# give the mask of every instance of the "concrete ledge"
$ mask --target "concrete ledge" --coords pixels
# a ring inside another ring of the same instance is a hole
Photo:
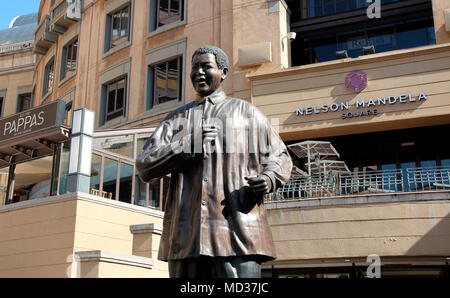
[[[274,209],[291,208],[314,207],[320,207],[340,205],[370,204],[383,203],[403,202],[422,201],[450,200],[450,191],[430,191],[428,192],[413,192],[407,193],[385,194],[372,194],[352,196],[351,197],[347,196],[322,198],[304,199],[279,201],[265,202],[265,208],[268,210]]]
[[[140,213],[153,216],[160,218],[163,218],[164,214],[162,211],[155,210],[148,208],[131,204],[104,198],[84,193],[76,192],[77,193],[72,193],[56,196],[37,199],[20,202],[2,206],[0,206],[0,213],[6,212],[43,205],[59,203],[72,200],[81,200],[98,204],[104,205],[121,209]]]
[[[151,269],[153,266],[154,262],[152,259],[139,256],[120,254],[118,253],[99,250],[89,251],[75,252],[76,256],[80,262],[88,262],[92,261],[97,262],[105,262],[131,266],[140,267]]]
[[[130,225],[130,231],[132,234],[136,234],[149,233],[160,235],[162,234],[162,227],[161,225],[151,223],[151,224]]]

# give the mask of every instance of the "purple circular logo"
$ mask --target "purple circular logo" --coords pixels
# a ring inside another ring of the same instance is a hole
[[[366,88],[368,83],[367,75],[363,71],[357,70],[353,71],[346,76],[345,82],[347,89],[348,89],[354,92],[360,92]]]

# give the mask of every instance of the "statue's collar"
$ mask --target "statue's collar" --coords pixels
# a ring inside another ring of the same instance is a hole
[[[224,91],[222,90],[218,90],[208,96],[202,98],[200,97],[196,98],[198,99],[196,100],[199,105],[202,104],[207,100],[211,103],[214,104],[216,104],[220,102],[226,98],[226,95]]]

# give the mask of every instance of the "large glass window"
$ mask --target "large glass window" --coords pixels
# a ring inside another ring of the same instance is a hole
[[[294,2],[299,2],[300,7],[294,10],[293,13],[301,13],[301,19],[313,18],[333,14],[356,9],[365,8],[372,4],[372,2],[367,2],[367,0],[293,0],[289,1],[289,0],[285,2],[287,2],[290,8],[291,6],[295,7],[299,5]],[[384,4],[397,1],[399,0],[381,0],[381,4]]]
[[[393,24],[373,26],[364,26],[363,28],[331,33],[327,30],[322,34],[300,34],[292,44],[292,66],[329,61],[337,59],[337,51],[346,51],[349,58],[355,58],[364,55],[363,48],[372,46],[376,53],[409,48],[433,44],[436,42],[432,17],[428,17],[399,22]]]
[[[125,115],[126,99],[126,77],[121,79],[120,79],[111,83],[107,84],[106,109],[105,118],[105,122]]]

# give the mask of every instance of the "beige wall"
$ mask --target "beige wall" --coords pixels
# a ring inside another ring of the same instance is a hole
[[[279,119],[279,132],[285,140],[291,140],[401,128],[450,123],[450,56],[450,44],[446,44],[378,54],[352,59],[347,59],[297,67],[284,71],[251,76],[252,86],[252,101],[267,117]],[[410,94],[416,98],[422,91],[427,96],[426,100],[404,103],[389,104],[372,107],[377,109],[378,115],[342,119],[342,112],[361,111],[355,108],[355,103],[364,99],[366,103],[372,98],[394,96],[398,97],[402,94]],[[345,79],[348,73],[355,70],[363,70],[368,76],[368,87],[359,93],[355,93],[345,88]],[[316,107],[320,112],[321,105],[348,102],[350,106],[349,110],[296,116],[296,108]]]
[[[57,197],[28,201],[0,207],[0,277],[67,277],[66,273],[70,265],[69,258],[74,252],[97,250],[104,250],[124,254],[131,255],[133,245],[132,241],[133,237],[130,231],[130,225],[149,223],[161,224],[163,213],[145,208],[82,194],[71,194]],[[155,266],[155,270],[146,275],[163,277],[167,276],[167,268],[164,263]],[[113,275],[120,276],[120,272],[112,270],[100,271],[98,277],[104,277],[103,272],[108,272],[107,276]],[[125,270],[133,270],[129,266]],[[135,269],[139,271],[143,269]]]
[[[446,0],[432,0],[433,9],[433,13],[434,23],[436,35],[436,41],[438,44],[449,43],[450,41],[450,32],[446,31],[446,27],[444,14],[444,10],[446,9],[450,9],[450,1]]]
[[[18,88],[32,85],[33,77],[33,71],[35,64],[35,55],[32,54],[31,49],[27,50],[23,50],[0,54],[0,91],[6,90],[6,97],[4,98],[2,115],[0,115],[2,117],[16,113],[17,109]]]
[[[450,237],[448,233],[450,226],[450,205],[447,192],[447,200],[437,201],[426,201],[396,202],[392,197],[388,203],[384,197],[379,203],[357,204],[349,201],[350,205],[341,204],[316,207],[287,207],[281,203],[275,208],[268,207],[269,222],[271,226],[277,255],[276,263],[281,263],[285,261],[331,260],[336,259],[342,261],[347,258],[365,258],[372,253],[384,257],[448,256],[450,252]]]

